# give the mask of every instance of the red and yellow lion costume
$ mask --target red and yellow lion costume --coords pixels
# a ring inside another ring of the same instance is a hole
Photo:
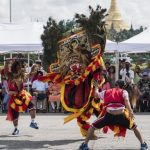
[[[77,117],[77,122],[80,128],[82,135],[85,136],[90,125],[87,121],[91,116],[94,112],[98,115],[101,108],[100,106],[101,104],[100,100],[93,97],[94,88],[93,83],[93,79],[98,81],[102,84],[104,80],[101,75],[101,73],[104,68],[104,63],[102,57],[101,49],[101,45],[100,44],[96,44],[91,46],[89,43],[88,37],[85,31],[81,30],[67,37],[66,37],[58,42],[58,48],[59,46],[58,55],[58,62],[50,65],[50,73],[40,79],[43,81],[50,81],[50,80],[56,83],[61,83],[61,101],[62,105],[66,111],[68,111],[74,113],[64,119],[65,124],[66,123]]]

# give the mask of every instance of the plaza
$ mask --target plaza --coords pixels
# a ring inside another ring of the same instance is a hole
[[[6,120],[6,115],[1,115],[0,118],[0,149],[7,150],[50,150],[77,150],[80,144],[82,143],[83,139],[80,133],[79,128],[77,125],[76,120],[74,120],[66,124],[63,124],[63,119],[64,119],[66,115],[57,113],[58,114],[37,114],[37,116],[36,120],[39,125],[39,130],[36,130],[29,127],[30,121],[30,117],[28,114],[24,114],[20,116],[19,125],[19,129],[20,131],[19,136],[12,136],[11,134],[13,130],[13,126],[11,122],[7,121]],[[96,150],[139,150],[140,146],[139,142],[138,141],[135,137],[133,133],[133,132],[128,130],[127,135],[125,139],[122,138],[118,139],[119,138],[114,138],[113,134],[110,130],[108,134],[104,134],[100,131],[96,131],[96,136],[97,134],[100,138],[96,141],[90,141],[89,146],[91,149]],[[148,144],[150,147],[150,114],[148,113],[141,113],[135,115],[136,120],[137,124]],[[93,116],[90,121],[91,122],[96,118]]]

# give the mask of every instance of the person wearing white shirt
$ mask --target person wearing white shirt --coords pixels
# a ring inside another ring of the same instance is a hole
[[[43,76],[43,72],[42,71],[38,71],[37,74],[37,80],[33,81],[32,86],[32,87],[34,98],[33,97],[35,105],[36,106],[38,107],[36,108],[42,110],[42,112],[46,112],[47,104],[47,98],[48,84],[47,82],[43,82],[39,80],[38,81],[38,77]]]
[[[134,71],[130,69],[131,63],[130,65],[130,61],[126,60],[125,65],[126,67],[121,69],[120,71],[121,79],[127,84],[133,84],[134,82]]]

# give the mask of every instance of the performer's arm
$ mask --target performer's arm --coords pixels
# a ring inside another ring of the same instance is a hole
[[[129,114],[132,119],[134,116],[134,114],[129,101],[125,100],[125,105],[128,110],[129,110]]]
[[[98,89],[99,88],[95,88],[94,98],[95,96],[95,98],[99,98],[98,92],[99,94]]]
[[[101,92],[100,93],[98,88],[95,89],[95,94],[93,95],[97,98],[101,98],[99,99],[104,100],[104,95],[106,90],[105,90]]]
[[[123,96],[126,108],[129,110],[129,114],[132,119],[134,116],[133,111],[130,104],[128,92],[125,90],[123,92]]]

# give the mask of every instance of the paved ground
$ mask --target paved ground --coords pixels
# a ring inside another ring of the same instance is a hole
[[[19,123],[21,124],[19,125],[20,131],[20,135],[18,136],[12,136],[11,133],[13,129],[12,123],[5,120],[6,116],[4,115],[0,115],[0,149],[3,149],[8,150],[6,149],[15,150],[50,150],[77,150],[83,139],[80,134],[79,129],[77,126],[76,121],[73,121],[65,125],[63,123],[63,119],[66,115],[58,114],[38,114],[36,119],[39,124],[40,128],[39,130],[31,129],[29,126],[30,121],[30,117],[27,115],[21,115]],[[132,131],[128,131],[126,139],[114,139],[112,132],[106,135],[102,134],[99,130],[96,134],[100,136],[99,140],[95,141],[91,141],[89,144],[90,148],[96,150],[139,150],[139,143],[135,137]],[[137,114],[136,118],[138,125],[142,132],[150,148],[150,114]],[[94,117],[90,120],[94,120],[95,118]]]

